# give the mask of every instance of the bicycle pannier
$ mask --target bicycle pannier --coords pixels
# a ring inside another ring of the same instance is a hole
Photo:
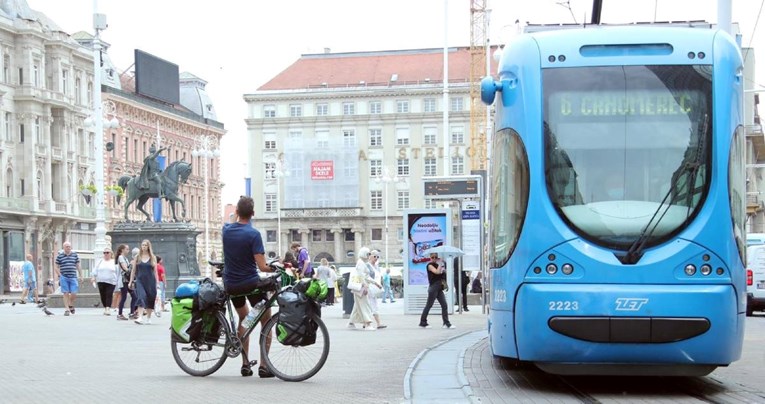
[[[208,278],[205,278],[199,285],[198,300],[199,310],[204,311],[216,307],[222,307],[225,303],[225,294],[223,290],[219,285]]]
[[[279,305],[278,322],[276,329],[277,340],[284,345],[299,346],[311,345],[315,342],[318,325],[311,320],[311,315],[314,311],[315,303],[311,302],[304,294],[292,291],[285,291],[276,298]]]
[[[192,326],[192,318],[194,299],[190,297],[186,298],[176,298],[171,301],[172,314],[171,321],[171,337],[173,341],[184,342],[188,342],[192,339],[189,334],[189,330]]]

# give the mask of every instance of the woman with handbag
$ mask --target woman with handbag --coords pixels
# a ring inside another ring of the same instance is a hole
[[[444,291],[447,287],[445,267],[439,265],[438,257],[438,253],[430,253],[430,261],[426,267],[429,284],[427,301],[422,313],[419,326],[423,328],[429,328],[430,326],[427,321],[427,317],[431,308],[437,299],[441,307],[441,311],[443,323],[443,328],[451,329],[455,328],[450,322],[448,316],[448,311],[446,299],[444,295]]]
[[[355,324],[360,323],[365,330],[377,330],[373,323],[373,312],[370,305],[369,294],[369,285],[376,283],[370,276],[367,264],[370,252],[369,248],[363,246],[358,253],[358,258],[355,270],[350,273],[348,288],[354,295],[354,303],[349,322],[348,328],[356,328]]]
[[[118,247],[115,260],[115,264],[118,268],[120,274],[121,286],[120,291],[121,295],[119,301],[117,320],[128,320],[128,317],[123,316],[123,311],[128,295],[131,297],[130,308],[130,316],[133,316],[136,299],[134,291],[129,288],[129,284],[131,275],[131,268],[127,255],[131,253],[128,245],[123,244]]]
[[[97,285],[101,303],[104,308],[104,312],[103,315],[111,315],[111,308],[114,292],[118,279],[115,272],[115,267],[112,261],[112,252],[111,248],[107,246],[103,251],[103,258],[99,259],[92,272],[92,282]]]

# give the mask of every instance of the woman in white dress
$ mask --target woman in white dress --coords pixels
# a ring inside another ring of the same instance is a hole
[[[355,270],[350,274],[349,281],[349,289],[354,295],[354,303],[349,322],[349,328],[356,328],[356,324],[362,324],[363,328],[367,330],[377,330],[373,323],[373,311],[370,305],[369,294],[369,285],[377,283],[370,276],[367,264],[370,252],[369,248],[363,246],[358,253],[358,259]]]
[[[369,257],[368,265],[370,269],[370,277],[375,279],[376,288],[371,288],[372,293],[368,293],[368,297],[370,302],[370,306],[372,310],[373,317],[376,323],[376,329],[382,329],[387,328],[387,325],[381,324],[378,308],[378,300],[382,292],[381,283],[376,280],[381,278],[381,273],[379,267],[380,252],[376,250],[371,250]]]

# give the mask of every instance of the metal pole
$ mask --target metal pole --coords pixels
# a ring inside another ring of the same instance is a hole
[[[278,245],[277,250],[277,256],[281,257],[282,252],[281,233],[281,219],[280,215],[281,205],[281,185],[280,187],[281,167],[276,174],[277,183],[276,181],[277,187],[277,207],[276,205],[277,211],[277,241]]]
[[[205,249],[206,271],[206,277],[210,277],[210,268],[209,261],[210,257],[209,248],[209,185],[208,180],[209,160],[211,157],[208,142],[209,138],[205,137],[203,140],[203,145],[204,149],[202,154],[204,158],[204,189],[205,211],[204,215],[205,225]]]
[[[98,7],[97,0],[93,0],[94,31],[93,48],[94,49],[93,56],[94,80],[93,92],[95,135],[95,143],[94,147],[95,159],[95,183],[97,191],[95,196],[96,210],[95,244],[94,259],[100,256],[100,254],[106,246],[105,234],[106,236],[104,202],[104,162],[103,145],[104,141],[103,128],[103,117],[101,91],[101,46],[99,36],[99,28],[97,27],[96,18]]]
[[[388,203],[387,199],[388,193],[388,182],[389,178],[385,177],[383,200],[384,205],[385,227],[385,233],[384,237],[385,237],[384,243],[385,253],[385,265],[386,269],[389,266],[388,253]]]
[[[448,84],[449,80],[448,61],[448,0],[444,0],[444,38],[443,61],[443,69],[444,73],[443,80],[443,95],[442,99],[443,117],[442,125],[443,129],[443,137],[442,135],[444,149],[443,160],[444,168],[443,175],[445,176],[449,175],[449,102],[449,91]]]

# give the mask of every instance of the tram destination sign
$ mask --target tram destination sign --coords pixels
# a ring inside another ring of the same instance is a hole
[[[480,176],[471,176],[467,177],[449,177],[431,178],[424,180],[424,197],[434,199],[449,199],[476,198],[480,196]]]

